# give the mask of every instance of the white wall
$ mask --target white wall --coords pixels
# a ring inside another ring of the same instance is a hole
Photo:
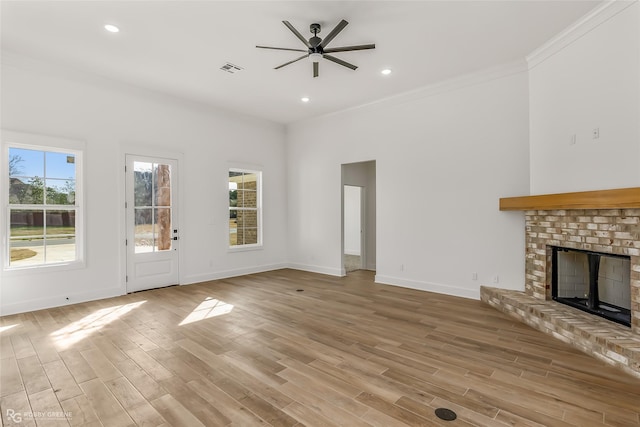
[[[498,199],[505,196],[526,194],[529,188],[528,153],[528,78],[522,68],[519,72],[482,75],[443,86],[441,90],[416,92],[362,108],[291,125],[287,131],[289,184],[289,249],[291,265],[297,268],[339,275],[341,265],[341,164],[376,159],[377,213],[377,281],[475,298],[479,298],[479,284],[492,284],[492,275],[499,275],[499,287],[524,289],[524,220],[521,213],[507,213],[498,211]],[[477,272],[479,281],[472,281],[472,272]]]
[[[122,256],[124,248],[123,207],[123,153],[142,146],[148,151],[170,151],[180,153],[185,162],[179,166],[184,192],[181,196],[182,210],[181,250],[182,254],[181,283],[188,283],[284,266],[287,260],[286,185],[284,128],[279,125],[226,113],[103,80],[67,71],[35,61],[3,53],[1,92],[1,122],[4,129],[55,136],[85,141],[86,235],[87,261],[85,269],[53,272],[35,271],[19,274],[3,272],[1,276],[0,309],[4,314],[117,295],[124,293],[124,268]],[[228,196],[227,171],[229,166],[255,166],[263,170],[264,206],[264,250],[231,253],[228,249]]]
[[[376,270],[376,170],[374,161],[367,161],[343,165],[343,173],[342,180],[343,184],[354,185],[362,188],[362,196],[364,199],[364,246],[364,268],[371,270]]]
[[[346,185],[344,187],[344,254],[361,256],[361,250],[361,187]]]
[[[539,194],[630,187],[640,186],[640,31],[640,3],[619,2],[603,8],[602,12],[596,15],[535,54],[530,61],[530,94],[531,194]],[[592,139],[592,130],[599,127],[600,139]],[[576,134],[576,143],[571,145],[571,136]]]

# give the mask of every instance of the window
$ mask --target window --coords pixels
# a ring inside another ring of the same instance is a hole
[[[229,246],[233,248],[243,247],[260,246],[262,243],[261,232],[261,172],[235,169],[230,169],[228,177],[229,195]]]
[[[7,174],[4,179],[8,179],[8,192],[3,194],[7,203],[6,255],[5,265],[11,268],[35,267],[58,264],[67,264],[82,261],[81,202],[81,172],[82,151],[71,149],[9,143],[6,148]]]

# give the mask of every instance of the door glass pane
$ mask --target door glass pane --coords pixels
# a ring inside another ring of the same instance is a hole
[[[160,164],[154,164],[154,186],[155,184],[154,203],[155,206],[171,206],[171,174],[170,165]]]
[[[150,208],[134,208],[135,216],[135,224],[134,237],[135,253],[152,252],[154,248],[155,237],[153,219],[153,210]]]
[[[155,225],[156,250],[162,251],[171,249],[172,245],[171,222],[171,208],[156,208],[155,211]]]
[[[138,207],[147,206],[152,206],[153,178],[153,164],[146,162],[134,162],[134,206]]]

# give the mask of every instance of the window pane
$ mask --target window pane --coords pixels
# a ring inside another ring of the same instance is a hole
[[[14,267],[31,266],[36,267],[41,265],[75,261],[79,260],[76,223],[76,217],[81,211],[82,206],[76,206],[76,189],[80,184],[76,171],[81,162],[81,153],[59,152],[54,148],[29,149],[14,147],[9,147],[9,159],[8,164],[9,174],[8,191],[9,221],[9,235],[5,243],[9,250],[9,266]],[[41,205],[34,209],[27,205]]]
[[[257,208],[257,193],[256,191],[248,190],[244,190],[243,193],[244,193],[243,198],[243,207],[252,208]]]
[[[17,239],[12,239],[9,241],[10,253],[10,267],[23,267],[27,266],[40,265],[44,263],[44,240],[42,239],[31,240]]]
[[[155,226],[156,236],[156,250],[170,250],[172,246],[171,221],[171,208],[158,208],[154,209],[156,217],[155,220],[156,228]]]
[[[11,210],[10,215],[10,234],[11,238],[15,238],[27,240],[31,240],[35,238],[42,238],[44,231],[44,210]]]
[[[10,266],[24,266],[42,264],[44,261],[44,211],[40,210],[31,211],[29,210],[10,210],[10,239],[9,243],[10,251]]]
[[[236,193],[237,193],[236,200],[236,206],[239,207],[244,207],[244,191],[242,190],[237,190]]]
[[[257,243],[257,211],[244,211],[237,212],[237,245]]]
[[[170,191],[171,183],[171,174],[170,165],[158,164],[154,164],[154,175],[155,193],[154,206],[171,206],[171,195]]]
[[[31,178],[9,178],[9,204],[43,204],[44,200],[44,182],[42,178],[38,177]]]
[[[257,234],[257,228],[245,228],[243,232],[244,242],[244,244],[256,244],[258,243]]]
[[[17,148],[9,148],[9,172],[10,176],[35,177],[44,177],[44,152],[42,151]]]
[[[151,208],[135,208],[135,228],[134,237],[135,253],[152,252],[154,247],[154,239],[155,241],[153,222],[153,213]]]
[[[237,202],[238,194],[237,190],[230,190],[229,193],[229,207],[237,207],[238,205],[238,200]]]
[[[142,162],[134,162],[134,206],[152,206],[152,192],[153,186],[152,163]]]
[[[237,188],[241,189],[245,189],[256,190],[257,186],[257,175],[254,173],[244,173],[243,176],[242,183],[238,185],[240,186]]]
[[[75,236],[75,211],[69,210],[48,210],[46,213],[46,236],[49,238],[55,237],[56,238],[69,238],[73,239]],[[50,244],[49,240],[46,244]]]
[[[229,244],[230,246],[234,246],[238,244],[237,237],[237,228],[238,230],[237,222],[236,217],[237,219],[237,210],[230,210],[229,221]]]
[[[47,195],[46,204],[65,205],[73,205],[75,202],[75,180],[50,179],[46,178],[46,197]]]
[[[75,218],[75,211],[67,210],[47,210],[45,215],[46,221],[46,258],[46,264],[72,261],[76,259]]]
[[[66,153],[46,152],[45,158],[46,162],[46,177],[51,178],[68,179],[75,180],[76,176],[75,161],[75,155]]]

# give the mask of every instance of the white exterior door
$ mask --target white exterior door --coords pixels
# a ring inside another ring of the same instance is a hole
[[[172,159],[126,155],[126,223],[127,235],[126,240],[127,262],[126,270],[127,292],[132,292],[178,284],[179,246],[177,199],[177,161]]]

